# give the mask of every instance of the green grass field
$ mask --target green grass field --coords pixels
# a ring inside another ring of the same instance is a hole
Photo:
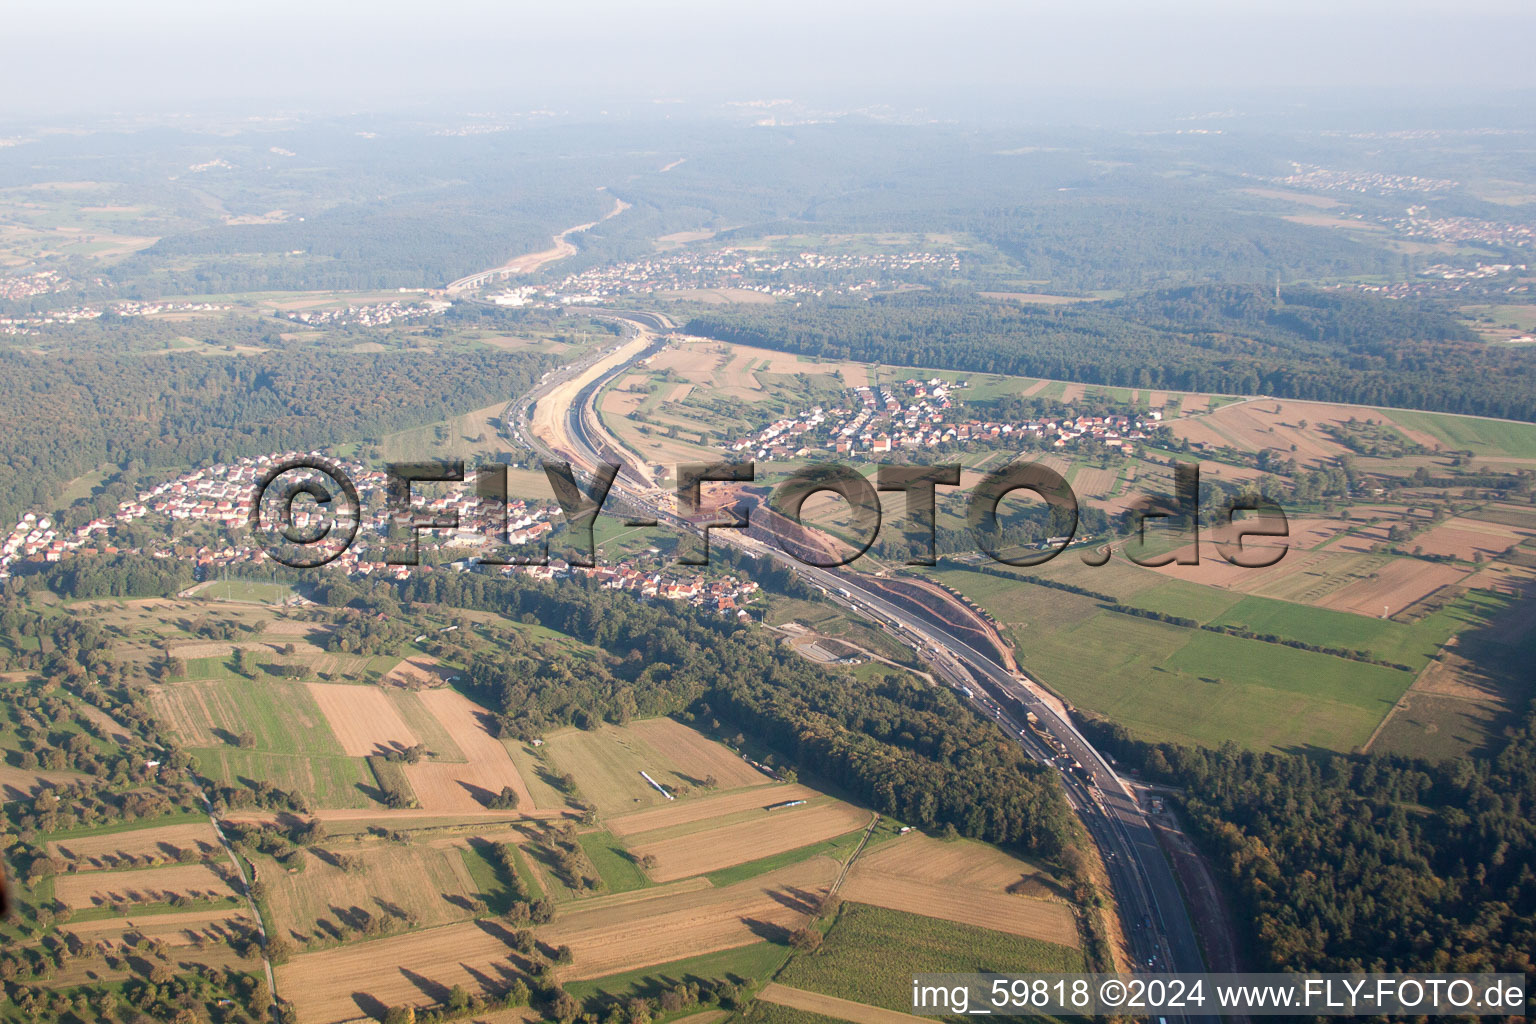
[[[788,947],[775,942],[763,941],[735,948],[600,978],[569,982],[564,989],[577,999],[586,1000],[605,996],[626,999],[633,996],[654,996],[664,989],[680,982],[719,979],[728,979],[744,985],[765,981],[775,972],[788,954]]]
[[[472,840],[469,848],[460,849],[460,855],[476,887],[478,896],[483,899],[493,912],[502,913],[511,904],[512,895],[502,871],[485,856],[483,844]]]
[[[783,984],[901,1012],[912,1011],[911,978],[914,972],[988,973],[1071,972],[1086,970],[1081,952],[1068,947],[908,913],[849,902],[845,906],[816,953],[796,955],[774,979]]]
[[[1482,598],[1475,591],[1411,624],[1317,608],[1252,595],[1244,597],[1211,622],[1218,625],[1232,625],[1262,634],[1271,634],[1323,646],[1362,650],[1379,659],[1421,668],[1451,634],[1475,622]]]
[[[362,758],[282,754],[222,747],[218,748],[190,748],[189,752],[198,760],[200,771],[212,778],[231,785],[245,785],[244,780],[267,782],[281,790],[303,794],[318,807],[335,808],[371,808],[381,806],[368,795],[377,788],[373,775]]]
[[[544,749],[550,767],[556,772],[570,772],[575,778],[581,794],[604,814],[613,814],[663,803],[667,799],[643,779],[639,772],[645,771],[665,787],[673,788],[686,784],[671,761],[635,733],[606,725],[596,730],[563,729],[546,736]]]
[[[1116,720],[1143,738],[1217,746],[1229,739],[1252,749],[1294,749],[1310,747],[1347,751],[1363,743],[1411,680],[1410,673],[1319,654],[1101,611],[1068,629],[1048,632],[1016,628],[1025,667],[1076,704]]]
[[[1536,424],[1508,422],[1432,413],[1392,410],[1386,414],[1403,427],[1424,432],[1434,437],[1451,449],[1469,450],[1478,455],[1502,455],[1521,458],[1536,458]]]
[[[1203,624],[1216,620],[1239,601],[1241,595],[1223,589],[1172,579],[1166,579],[1150,587],[1140,589],[1124,604],[1194,620]]]
[[[294,592],[290,585],[237,579],[213,581],[198,592],[197,597],[214,600],[252,602],[266,604],[278,604],[292,597]]]
[[[607,831],[579,834],[578,840],[610,892],[624,892],[654,885],[645,875],[621,842]]]
[[[233,680],[206,680],[170,684],[154,690],[154,701],[180,740],[188,746],[211,746],[248,731],[254,739],[254,750],[282,754],[337,757],[346,755],[306,686],[296,683],[255,681],[237,677]]]

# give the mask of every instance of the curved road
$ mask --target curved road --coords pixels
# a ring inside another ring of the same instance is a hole
[[[1195,931],[1178,886],[1145,811],[1107,760],[1086,740],[1043,689],[1023,674],[1014,674],[958,636],[900,606],[863,583],[858,573],[811,567],[736,530],[711,531],[709,539],[783,562],[833,600],[872,620],[899,641],[918,650],[951,685],[967,687],[983,713],[1004,725],[1033,758],[1058,770],[1068,799],[1101,849],[1138,971],[1199,972],[1206,970]],[[531,410],[546,393],[603,357],[607,350],[578,365],[554,372],[531,391],[509,405],[507,423],[513,437],[543,457],[590,466],[602,460],[602,442],[591,437],[585,407],[605,382],[630,368],[629,362],[612,369],[582,390],[577,401],[561,413],[571,451],[554,451],[530,430]],[[615,481],[611,497],[676,529],[699,530],[662,507],[655,492],[637,490],[622,473]],[[657,314],[606,313],[627,323],[629,330],[647,332],[672,326]],[[1023,719],[1031,712],[1056,749],[1032,733]],[[1002,695],[1014,707],[1006,707],[988,695],[987,690]]]

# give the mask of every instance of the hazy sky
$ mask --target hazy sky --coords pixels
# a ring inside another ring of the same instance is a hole
[[[1506,90],[1536,87],[1536,5],[1526,0],[1320,2],[1316,0],[1108,0],[1064,3],[870,2],[564,2],[529,4],[478,0],[230,3],[213,0],[51,0],[45,3],[6,3],[6,59],[0,63],[0,115],[17,118],[63,111],[143,111],[215,106],[232,101],[323,109],[387,109],[414,102],[483,100],[490,110],[670,97],[712,101],[777,96],[834,104],[887,100],[906,106],[976,97],[1025,106],[1034,95],[1128,95],[1197,90],[1219,103],[1224,93],[1251,89]]]

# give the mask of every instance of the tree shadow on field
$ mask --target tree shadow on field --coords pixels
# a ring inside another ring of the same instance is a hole
[[[316,846],[312,846],[308,848],[310,853],[325,864],[335,868],[341,868],[341,863],[338,856],[330,850]]]
[[[456,780],[458,785],[471,795],[473,799],[483,806],[489,807],[491,801],[499,795],[484,788],[463,780]]]
[[[368,993],[360,992],[352,992],[351,998],[362,1014],[375,1020],[382,1020],[390,1008],[380,1000]]]
[[[821,906],[822,894],[791,886],[786,886],[781,889],[768,891],[769,896],[786,907],[806,913],[813,913]]]
[[[381,788],[361,782],[353,784],[355,788],[370,800],[376,803],[387,805],[387,794]]]
[[[435,1003],[442,1003],[446,1002],[451,991],[450,987],[419,974],[405,967],[399,967],[400,973],[415,986],[426,996]]]
[[[494,977],[467,964],[462,963],[458,966],[466,972],[482,991],[490,993],[503,993],[510,987],[513,981],[519,977],[518,973],[501,964],[490,965],[496,968],[500,977]]]
[[[787,943],[791,934],[791,930],[775,923],[751,918],[742,918],[743,922],[753,934],[765,940],[782,944]]]
[[[398,920],[405,920],[408,916],[407,912],[397,904],[375,895],[372,900],[381,911]]]

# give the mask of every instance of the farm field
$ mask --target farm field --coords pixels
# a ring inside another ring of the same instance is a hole
[[[835,879],[839,866],[831,858],[819,857],[728,886],[662,894],[648,899],[632,898],[659,889],[627,894],[628,900],[615,906],[599,900],[573,904],[538,934],[543,941],[571,946],[575,960],[561,975],[571,979],[592,978],[757,942],[765,925],[789,930],[801,924],[813,907],[810,902]]]
[[[609,819],[606,824],[615,835],[628,836],[640,833],[655,834],[678,827],[686,828],[700,822],[717,821],[724,817],[763,811],[768,805],[793,800],[807,800],[816,796],[815,791],[800,785],[776,785],[769,789],[755,789],[695,797]]]
[[[629,836],[630,849],[639,857],[655,857],[657,865],[647,871],[655,881],[668,881],[714,871],[803,847],[853,831],[869,824],[870,813],[847,804],[834,801],[764,812],[739,822],[651,841],[643,834]]]
[[[233,891],[225,880],[208,865],[192,864],[128,871],[98,871],[59,875],[54,882],[55,897],[74,910],[107,905],[117,902],[164,902],[177,895],[193,898],[221,898],[233,895]]]
[[[761,979],[769,977],[782,965],[788,954],[788,947],[779,942],[764,940],[755,943],[597,978],[573,981],[565,984],[566,991],[579,1000],[599,996],[607,996],[623,1000],[633,996],[656,997],[662,988],[697,978],[716,978]],[[707,1010],[678,1018],[691,1024],[714,1024],[731,1015],[725,1011]]]
[[[1309,744],[1345,752],[1365,743],[1413,678],[1409,672],[1299,649],[1201,630],[1110,611],[1095,599],[1002,578],[961,571],[943,571],[937,577],[993,610],[1016,643],[1023,668],[1077,706],[1120,722],[1143,738],[1219,745],[1227,738],[1254,749],[1285,749]],[[1411,626],[1401,626],[1396,639],[1402,644],[1423,644]],[[1162,611],[1150,589],[1136,595],[1135,604]],[[1292,622],[1304,625],[1305,607],[1293,604]],[[1443,624],[1442,640],[1452,629]]]
[[[244,906],[141,915],[130,913],[125,917],[114,917],[91,920],[71,920],[69,930],[81,938],[90,941],[120,944],[129,936],[140,934],[152,940],[159,939],[172,946],[190,946],[200,943],[220,943],[232,935],[243,934],[254,927],[254,920]],[[221,951],[233,958],[233,951],[225,948]]]
[[[1536,655],[1536,608],[1527,591],[1525,596],[1473,591],[1440,614],[1455,618],[1462,630],[1417,677],[1370,744],[1371,751],[1435,758],[1486,752],[1536,693],[1529,668]]]
[[[218,852],[221,848],[210,823],[203,821],[191,823],[144,828],[53,840],[48,843],[48,852],[83,871],[93,869],[109,869],[126,861],[148,857],[163,861],[174,861],[184,851],[190,850],[200,855]]]
[[[423,846],[331,844],[326,853],[311,851],[303,855],[303,867],[296,873],[287,873],[277,862],[265,857],[257,859],[258,875],[267,886],[264,910],[275,928],[295,942],[327,942],[340,936],[339,925],[366,920],[363,914],[413,920],[416,927],[426,928],[470,919],[470,899],[479,889],[457,848],[435,848]],[[351,872],[334,864],[334,852],[357,858],[361,866]]]
[[[903,1013],[911,1009],[911,974],[916,964],[926,972],[989,973],[1070,972],[1085,969],[1080,951],[1068,947],[908,913],[851,902],[845,904],[818,952],[795,956],[774,979],[778,984]]]
[[[86,778],[79,773],[63,770],[23,769],[0,763],[0,794],[6,799],[26,799],[37,795],[46,789]]]
[[[681,892],[663,888],[611,897],[616,903],[594,900],[572,905],[536,933],[542,943],[572,946],[575,962],[559,971],[560,981],[602,977],[760,942],[755,927],[791,927],[804,920],[802,894],[831,883],[837,872],[836,862],[822,858],[734,886]],[[431,1005],[450,985],[461,984],[473,992],[509,982],[519,974],[520,957],[506,944],[506,930],[496,925],[468,922],[296,956],[278,969],[279,988],[291,993],[304,1024],[332,1024],[398,1004]]]
[[[350,756],[363,757],[411,747],[421,742],[405,722],[386,691],[378,687],[337,684],[309,683],[307,687],[345,753]]]
[[[564,729],[547,734],[543,750],[550,767],[557,772],[568,772],[575,778],[578,792],[605,816],[670,802],[646,781],[640,774],[643,770],[671,792],[701,784],[716,759],[713,755],[703,764],[686,766],[675,762],[669,752],[652,745],[633,724],[623,728],[605,724],[594,730]],[[671,736],[670,729],[652,727],[651,736]],[[683,749],[678,755],[685,758],[689,752]]]
[[[743,1024],[829,1024],[837,1019],[816,1012],[799,1009],[771,1001],[760,994],[759,998],[739,1017]],[[765,986],[765,990],[771,986]]]
[[[667,717],[632,721],[627,727],[653,748],[662,751],[697,785],[710,776],[716,777],[718,788],[724,790],[768,784],[773,780],[722,745],[709,739],[697,731]]]
[[[198,758],[202,772],[229,785],[242,785],[241,780],[261,780],[286,791],[298,793],[319,807],[361,808],[375,806],[373,776],[362,759],[350,757],[327,725],[325,716],[308,687],[301,683],[204,680],[157,685],[150,690],[152,704],[169,727],[172,734]],[[242,734],[250,736],[251,747],[241,747],[237,741]]]
[[[846,1020],[852,1024],[913,1024],[926,1018],[916,1016],[771,982],[757,995],[760,1001],[816,1015],[818,1019]]]
[[[433,760],[405,766],[404,771],[422,809],[437,812],[484,811],[488,800],[510,786],[518,796],[518,807],[532,809],[534,802],[505,745],[487,730],[488,712],[453,690],[440,689],[419,692],[416,697],[447,734],[466,760],[459,762]]]
[[[916,832],[896,838],[865,854],[854,864],[840,892],[845,899],[1050,942],[1076,949],[1079,939],[1075,917],[1068,903],[1054,894],[1061,890],[1034,866],[981,843],[966,841],[942,842]],[[1010,887],[1030,889],[1035,895],[1009,893]]]
[[[375,778],[362,758],[326,757],[297,754],[285,754],[221,747],[208,749],[192,748],[189,752],[198,758],[201,770],[212,778],[238,785],[243,780],[266,781],[276,788],[303,796],[312,807],[324,810],[382,811]]]
[[[155,707],[181,742],[189,747],[214,747],[245,731],[254,736],[254,749],[285,754],[302,754],[326,757],[345,756],[345,751],[327,726],[322,711],[305,685],[287,682],[194,680],[186,682],[158,685],[150,692]]]

